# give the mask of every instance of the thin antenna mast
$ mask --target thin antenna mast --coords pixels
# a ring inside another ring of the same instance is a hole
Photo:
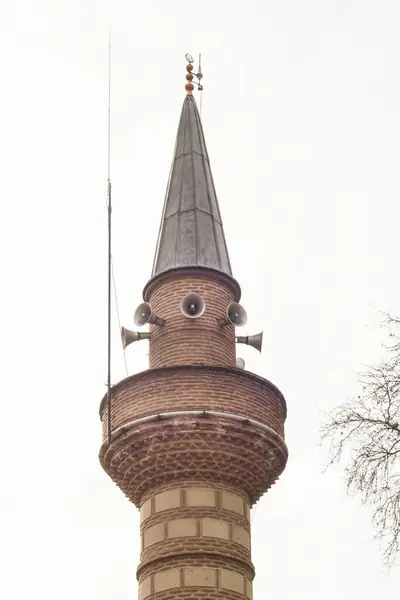
[[[111,191],[111,166],[110,162],[111,150],[111,30],[109,30],[108,61],[108,166],[107,189],[108,228],[108,333],[107,356],[107,440],[109,444],[111,440],[111,300],[112,266],[111,241],[111,216],[112,212]]]
[[[203,94],[203,87],[201,84],[201,80],[203,76],[201,69],[201,53],[199,53],[199,71],[197,75],[197,76],[199,80],[198,89],[200,92],[200,116],[202,120],[202,114]]]

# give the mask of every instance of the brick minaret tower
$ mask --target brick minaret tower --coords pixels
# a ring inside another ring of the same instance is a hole
[[[274,483],[285,467],[287,450],[284,440],[285,401],[280,391],[269,381],[236,366],[235,342],[248,340],[235,338],[235,325],[245,320],[239,303],[241,291],[238,282],[233,278],[200,117],[192,93],[192,67],[189,63],[185,99],[183,105],[151,278],[144,287],[144,302],[136,313],[136,324],[150,323],[150,334],[137,334],[124,330],[125,343],[149,336],[149,369],[126,378],[112,387],[110,410],[111,436],[107,435],[108,411],[107,398],[103,399],[100,410],[103,427],[103,444],[100,451],[100,463],[112,479],[140,510],[141,557],[137,572],[140,600],[236,600],[251,599],[254,574],[250,548],[250,508]]]

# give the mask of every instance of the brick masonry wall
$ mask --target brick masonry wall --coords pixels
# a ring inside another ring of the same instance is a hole
[[[247,417],[268,425],[282,436],[286,410],[284,399],[278,390],[266,380],[254,375],[235,369],[213,369],[190,367],[151,370],[140,373],[122,381],[112,389],[112,429],[114,430],[126,423],[149,414],[172,411],[187,410],[211,410],[228,412]],[[107,412],[103,403],[101,409],[104,437],[106,434]]]
[[[170,419],[154,419],[122,429],[110,445],[104,445],[100,459],[104,469],[136,506],[141,506],[144,497],[160,486],[173,482],[177,485],[190,480],[212,484],[217,483],[247,495],[253,504],[276,481],[286,464],[287,450],[282,438],[248,423],[238,423],[220,416],[198,417],[176,416]]]
[[[230,559],[214,554],[198,554],[197,556],[192,554],[188,554],[184,557],[180,556],[167,558],[161,558],[157,561],[143,567],[138,569],[137,575],[140,585],[148,578],[162,572],[166,572],[184,567],[213,569],[217,570],[224,569],[231,570],[246,579],[252,579],[254,575],[253,571],[248,569],[240,562],[235,563],[234,569],[230,569],[232,562]]]
[[[156,600],[243,600],[243,598],[252,598],[252,592],[250,587],[249,595],[243,596],[245,595],[224,589],[218,589],[185,587],[185,588],[176,589],[160,592],[150,597]],[[139,596],[140,600],[146,597],[143,594],[144,589]]]
[[[153,311],[166,321],[164,327],[151,326],[150,353],[149,351],[150,369],[164,366],[194,364],[234,366],[236,361],[235,331],[232,325],[220,328],[216,319],[225,315],[228,306],[234,299],[233,291],[227,284],[210,277],[204,276],[181,275],[176,277],[172,276],[157,283],[151,291],[149,300]],[[206,305],[205,312],[198,319],[191,319],[184,316],[179,309],[182,298],[190,293],[196,293],[203,297]]]
[[[227,490],[208,487],[191,486],[165,490],[149,497],[141,506],[141,535],[142,545],[141,562],[142,566],[159,558],[189,553],[216,554],[242,562],[252,568],[250,557],[250,526],[249,521],[250,505],[242,496]]]
[[[196,518],[213,517],[217,509],[221,518],[227,518],[238,525],[248,529],[250,517],[250,499],[247,495],[241,494],[235,489],[215,485],[201,486],[201,490],[205,488],[210,492],[204,492],[204,499],[201,503],[198,498],[195,504],[192,500],[190,491],[194,488],[199,488],[198,481],[186,481],[184,487],[171,483],[161,486],[143,497],[140,508],[141,530],[156,524],[163,520],[166,513],[172,518],[186,510],[190,511],[190,515]]]
[[[243,496],[229,490],[207,486],[181,486],[161,491],[148,497],[141,506],[141,539],[142,543],[141,560],[138,570],[139,588],[139,598],[153,597],[159,598],[171,590],[185,592],[181,598],[189,598],[200,589],[205,593],[205,598],[218,598],[223,594],[234,594],[233,598],[252,598],[252,582],[254,571],[250,555],[250,506]]]
[[[247,599],[252,600],[253,596],[252,589],[252,583],[247,577],[226,568],[214,568],[211,563],[205,564],[199,567],[191,565],[178,566],[160,571],[145,578],[139,585],[139,600],[147,598],[162,599],[173,599],[178,598],[195,600],[202,598],[211,600],[219,598],[237,600]]]

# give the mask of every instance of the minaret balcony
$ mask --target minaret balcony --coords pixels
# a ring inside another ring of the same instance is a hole
[[[135,505],[140,507],[145,496],[152,490],[167,483],[194,480],[198,482],[215,483],[239,490],[247,497],[251,506],[274,483],[284,469],[287,458],[287,450],[284,440],[285,401],[279,390],[270,382],[258,376],[240,369],[210,366],[180,366],[153,369],[128,377],[112,388],[111,407],[111,439],[107,440],[107,402],[103,400],[99,411],[103,424],[103,443],[100,453],[101,463],[110,476]]]

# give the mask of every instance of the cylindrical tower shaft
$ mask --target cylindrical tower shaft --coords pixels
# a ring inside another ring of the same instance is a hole
[[[213,277],[208,273],[204,274],[198,273],[194,275],[176,275],[157,282],[152,287],[149,294],[150,303],[155,313],[164,314],[165,323],[163,327],[152,326],[149,357],[151,369],[167,366],[192,364],[235,366],[236,355],[235,350],[235,334],[233,326],[219,327],[216,317],[224,316],[227,307],[235,298],[232,286]],[[181,300],[189,293],[196,293],[204,299],[206,308],[204,314],[199,319],[190,319],[184,316],[180,309]]]
[[[143,598],[169,590],[180,591],[180,597],[187,597],[203,588],[203,593],[209,598],[218,597],[221,593],[228,597],[231,592],[248,598],[252,598],[252,582],[254,571],[250,556],[250,546],[249,501],[242,495],[221,486],[200,486],[195,482],[172,488],[167,486],[150,495],[141,507],[141,563],[138,570],[139,586],[139,597]]]

